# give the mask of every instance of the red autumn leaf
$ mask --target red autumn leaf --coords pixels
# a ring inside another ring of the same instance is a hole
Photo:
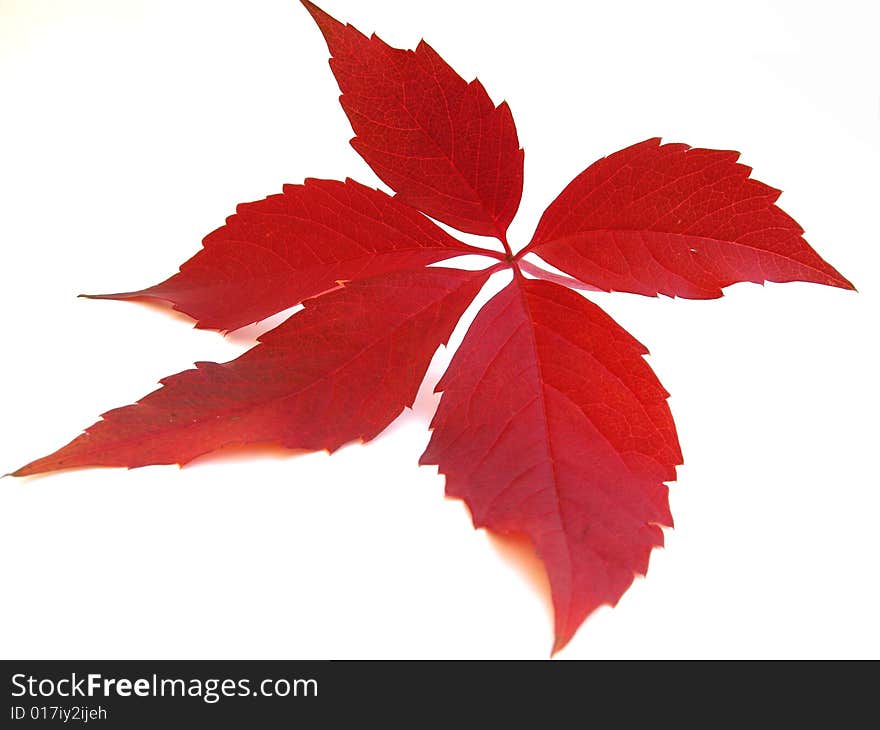
[[[514,279],[479,312],[436,390],[443,393],[422,463],[439,465],[450,495],[465,499],[477,527],[527,535],[546,567],[552,588],[558,651],[597,605],[616,603],[637,574],[645,574],[651,550],[663,542],[662,527],[672,525],[666,488],[682,458],[665,391],[643,358],[648,351],[594,304],[567,287],[710,298],[735,281],[806,281],[851,288],[801,237],[802,229],[775,205],[779,192],[752,179],[733,153],[646,141],[603,159],[578,176],[547,209],[530,244],[514,257],[505,236],[522,190],[522,155],[508,106],[495,107],[479,82],[466,83],[424,42],[414,52],[390,48],[375,36],[368,38],[304,1],[328,42],[344,108],[357,135],[352,144],[398,196],[394,198],[354,182],[310,181],[239,209],[172,278],[149,289],[102,298],[161,298],[194,317],[203,328],[234,329],[306,300],[303,310],[263,336],[257,346],[229,364],[205,363],[163,381],[163,387],[132,405],[111,411],[67,446],[16,471],[19,476],[83,465],[135,466],[180,463],[231,444],[271,442],[294,448],[334,450],[348,441],[373,439],[412,401],[432,357],[492,272],[510,268]],[[506,254],[465,245],[441,230],[425,214],[468,232],[495,235]],[[480,272],[427,266],[463,253],[480,253],[500,261]],[[550,273],[520,258],[531,251],[576,279]]]
[[[437,465],[447,479],[447,493],[467,501],[476,527],[487,527],[502,533],[525,533],[532,541],[549,574],[555,611],[556,650],[566,644],[587,614],[603,603],[615,604],[637,573],[645,574],[651,549],[664,543],[660,526],[672,526],[664,480],[675,479],[675,467],[681,460],[675,429],[666,401],[667,394],[643,358],[647,351],[598,307],[577,294],[551,282],[524,279],[521,274],[482,309],[436,389],[443,391],[430,443],[420,463]]]
[[[503,238],[519,204],[523,182],[523,155],[509,107],[503,102],[497,109],[478,80],[467,83],[427,44],[422,40],[414,51],[391,48],[375,35],[368,39],[352,26],[340,23],[309,2],[304,2],[324,35],[332,56],[331,67],[342,91],[341,102],[356,134],[351,144],[380,178],[396,191],[401,200],[462,231]]]
[[[812,249],[802,237],[803,228],[774,204],[781,192],[748,177],[752,169],[737,163],[738,152],[690,148],[681,144],[660,145],[660,139],[652,139],[622,150],[593,164],[571,182],[545,212],[527,250],[582,281],[605,290],[704,299],[720,297],[722,288],[736,282],[778,282],[805,281],[852,289],[852,285]]]
[[[77,466],[141,466],[151,464],[183,464],[200,455],[230,444],[273,442],[289,448],[334,450],[350,440],[371,440],[412,403],[434,353],[446,341],[464,311],[487,278],[487,273],[438,268],[415,272],[394,272],[357,282],[319,298],[307,301],[304,309],[260,338],[260,344],[228,364],[198,363],[196,368],[162,380],[163,387],[130,406],[112,410],[67,446],[16,471],[17,476]]]
[[[345,182],[309,179],[302,185],[286,185],[281,193],[260,201],[238,205],[236,214],[227,219],[226,225],[209,234],[203,241],[204,248],[181,266],[179,273],[154,286],[136,292],[91,296],[106,299],[163,299],[198,321],[199,327],[230,330],[261,320],[336,286],[339,280],[355,280],[385,272],[418,267],[476,250],[456,240],[411,207],[399,203],[382,191],[368,188],[350,179]]]

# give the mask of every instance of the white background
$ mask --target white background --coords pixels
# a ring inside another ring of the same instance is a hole
[[[525,244],[544,208],[573,176],[597,158],[653,135],[700,146],[741,150],[758,178],[785,191],[780,204],[806,228],[809,242],[858,286],[859,294],[807,284],[734,286],[721,301],[701,302],[590,294],[651,349],[650,362],[669,391],[686,461],[670,493],[677,527],[617,608],[599,610],[559,657],[880,657],[877,338],[878,334],[878,52],[870,3],[538,2],[327,0],[326,10],[400,46],[413,47],[422,35],[467,79],[478,73],[495,101],[509,100],[526,154],[526,189],[510,241]],[[77,293],[136,289],[167,277],[241,201],[258,199],[309,176],[379,182],[354,152],[321,35],[295,0],[207,1],[0,0],[0,315],[2,319],[0,473],[63,445],[105,410],[131,402],[195,360],[229,360],[252,344],[258,326],[229,337],[193,329],[186,318],[136,304],[75,299]],[[527,550],[473,530],[465,506],[443,497],[443,478],[417,464],[436,402],[430,391],[449,355],[440,352],[414,407],[374,442],[328,455],[229,454],[205,458],[184,469],[85,470],[0,483],[0,656],[7,658],[142,658],[547,657],[553,637],[546,579]]]

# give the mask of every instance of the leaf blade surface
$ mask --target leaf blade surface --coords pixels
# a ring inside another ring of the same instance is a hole
[[[650,139],[603,158],[578,175],[547,208],[526,251],[533,252],[552,265],[586,283],[610,291],[700,299],[719,298],[723,288],[737,282],[778,282],[805,281],[850,289],[854,286],[815,252],[803,238],[803,229],[775,204],[781,192],[749,177],[751,169],[737,162],[737,152],[693,148],[680,144],[661,144],[659,139]]]
[[[393,272],[357,282],[319,298],[308,300],[303,310],[261,337],[259,344],[230,363],[198,363],[196,368],[163,379],[161,388],[132,405],[112,410],[68,445],[17,470],[17,476],[82,466],[123,466],[131,468],[151,464],[183,464],[200,455],[231,445],[270,442],[289,448],[333,451],[352,439],[371,440],[412,403],[435,350],[447,341],[459,318],[487,278],[485,273],[431,267],[422,271]]]
[[[594,304],[558,284],[518,277],[482,309],[436,390],[444,392],[432,426],[432,437],[420,463],[437,464],[447,480],[447,494],[466,500],[476,526],[504,533],[526,533],[547,568],[552,590],[556,625],[556,650],[564,646],[587,615],[603,603],[615,604],[637,574],[645,574],[651,549],[664,543],[661,526],[672,526],[664,481],[673,480],[681,455],[666,393],[643,358],[648,351]]]
[[[512,115],[506,102],[496,107],[479,81],[465,82],[425,41],[420,42],[415,51],[392,48],[374,34],[369,39],[352,26],[342,24],[313,4],[303,0],[323,34],[332,56],[331,67],[342,92],[340,101],[356,134],[351,144],[385,183],[397,192],[400,199],[436,219],[465,232],[503,238],[519,206],[523,182],[523,152],[520,148]]]

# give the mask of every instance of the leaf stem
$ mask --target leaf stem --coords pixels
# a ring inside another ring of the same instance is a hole
[[[513,264],[515,259],[511,248],[508,242],[506,232],[501,232],[498,237],[502,244],[504,248],[505,254],[504,260],[505,260]]]
[[[509,260],[505,253],[482,247],[478,246],[472,246],[468,245],[469,251],[467,252],[476,255],[480,255],[489,257],[504,262],[509,262]]]
[[[554,273],[546,270],[524,259],[513,262],[513,266],[538,278],[560,284],[569,288],[590,291],[606,291],[600,288],[568,276]]]
[[[514,262],[520,260],[525,254],[529,252],[531,244],[520,250],[514,257]]]
[[[492,266],[484,272],[488,275],[491,275],[500,271],[513,268],[516,269],[515,265],[511,267],[511,264],[505,260],[501,260],[499,263]]]

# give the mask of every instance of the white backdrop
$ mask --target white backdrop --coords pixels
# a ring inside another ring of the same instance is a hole
[[[543,209],[573,176],[597,158],[648,137],[741,151],[759,179],[786,191],[779,203],[806,228],[809,242],[860,289],[859,294],[811,285],[736,285],[721,301],[701,302],[590,294],[652,351],[650,362],[669,391],[686,461],[670,494],[677,528],[615,610],[604,608],[589,619],[560,657],[880,657],[877,441],[878,189],[878,52],[868,3],[768,2],[438,2],[327,0],[325,10],[407,48],[424,36],[466,79],[478,74],[494,100],[510,102],[527,156],[523,204],[509,236],[516,247],[527,242]],[[310,176],[379,182],[351,148],[324,42],[308,14],[295,0],[125,0],[0,0],[0,317],[2,321],[0,473],[63,445],[105,410],[131,402],[195,360],[228,360],[247,348],[266,324],[230,336],[194,330],[184,317],[130,303],[77,300],[75,294],[137,289],[167,277],[241,201],[257,199]],[[440,351],[415,406],[369,446],[349,445],[332,456],[226,453],[187,466],[75,471],[37,478],[0,480],[0,655],[4,658],[147,658],[546,657],[553,637],[546,580],[529,551],[473,530],[464,505],[443,498],[443,477],[417,465],[436,400],[430,392],[449,356]]]

